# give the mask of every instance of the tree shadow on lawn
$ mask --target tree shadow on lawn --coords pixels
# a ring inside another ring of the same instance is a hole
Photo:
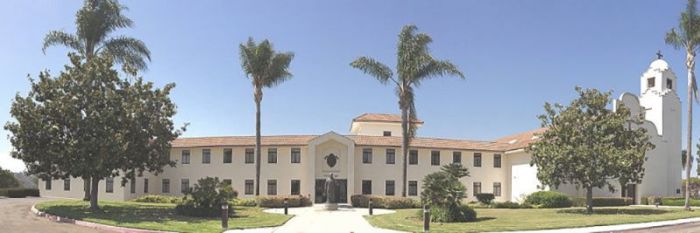
[[[672,211],[657,209],[620,209],[616,208],[596,209],[594,207],[593,214],[606,215],[653,215],[666,214]],[[586,209],[578,208],[576,209],[566,209],[558,210],[557,213],[573,214],[577,214],[590,215],[586,211]]]
[[[91,210],[86,206],[80,206],[72,205],[70,206],[49,206],[42,211],[60,216],[78,220],[83,220],[87,218],[112,221],[118,223],[116,224],[149,222],[164,223],[170,221],[182,221],[190,223],[200,223],[220,219],[216,218],[193,217],[180,215],[176,213],[173,207],[163,206],[150,206],[146,205],[140,206],[125,206],[101,205],[101,211],[97,212]],[[231,218],[246,218],[250,215],[238,215]]]

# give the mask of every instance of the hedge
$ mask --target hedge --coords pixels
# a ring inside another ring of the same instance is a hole
[[[475,195],[477,196],[476,197],[479,202],[483,204],[489,204],[495,199],[495,195],[491,193],[479,193]]]
[[[665,198],[661,198],[661,203],[659,204],[666,206],[684,206],[685,204],[685,199],[682,197],[663,197]],[[693,206],[700,206],[700,199],[690,199],[690,205]]]
[[[528,208],[532,208],[532,206],[528,204],[524,203],[522,204],[515,202],[508,201],[504,202],[498,202],[492,203],[491,207],[494,208],[504,208],[511,209]]]
[[[364,195],[351,195],[351,206],[356,207],[367,208],[369,200],[371,197],[374,208],[397,209],[416,208],[420,208],[421,206],[420,202],[411,198],[405,197],[386,196]]]
[[[564,194],[559,192],[549,191],[539,191],[531,194],[527,196],[524,203],[537,207],[544,208],[557,208],[572,207],[572,200],[568,196]]]
[[[255,198],[237,198],[230,201],[228,203],[234,206],[246,206],[250,207],[257,206],[257,203]]]
[[[460,206],[446,207],[441,206],[430,208],[431,222],[439,222],[443,223],[454,222],[465,222],[476,221],[477,217],[476,211],[472,208],[466,205],[458,205]],[[419,219],[423,219],[423,209],[416,210],[416,215]]]
[[[151,203],[172,203],[176,204],[180,202],[181,202],[182,199],[177,197],[172,196],[158,195],[145,195],[132,200],[132,201],[136,202]]]
[[[28,196],[39,197],[40,193],[38,189],[22,188],[8,188],[6,189],[0,189],[0,196],[5,196],[11,198],[23,198]]]
[[[634,203],[632,199],[633,198],[623,197],[593,197],[593,205],[594,207],[617,206],[624,206],[633,205]],[[587,204],[586,198],[582,197],[575,197],[577,198],[573,198],[574,206],[583,207],[585,207]]]
[[[257,203],[259,207],[272,208],[284,208],[284,200],[287,199],[289,207],[300,207],[313,205],[311,201],[308,197],[300,195],[294,195],[292,196],[260,196],[256,198]]]

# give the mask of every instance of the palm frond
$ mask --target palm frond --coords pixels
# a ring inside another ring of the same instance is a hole
[[[288,69],[294,54],[290,52],[286,53],[281,53],[275,54],[269,63],[266,74],[264,77],[263,83],[264,87],[268,87],[268,88],[276,86],[292,77],[292,75]]]
[[[149,62],[151,60],[150,51],[142,41],[134,38],[126,37],[121,37],[113,38],[108,40],[103,43],[102,48],[98,48],[98,50],[102,49],[111,56],[118,63],[124,64],[139,70],[147,70],[146,58]]]
[[[383,84],[385,84],[392,79],[393,73],[389,67],[377,61],[372,58],[366,57],[361,57],[350,63],[352,67],[360,70],[367,74],[368,74],[374,77]]]
[[[413,84],[420,85],[421,80],[429,78],[442,76],[451,75],[457,76],[463,79],[466,78],[461,71],[452,63],[448,61],[442,61],[434,60],[431,58],[428,62],[424,64],[420,67],[415,75],[413,80]]]
[[[79,53],[83,53],[84,47],[76,36],[62,31],[51,31],[45,36],[42,51],[45,54],[46,49],[51,46],[58,45],[62,45],[75,50],[79,52]]]
[[[665,38],[665,43],[672,46],[676,49],[679,49],[685,46],[683,40],[676,31],[675,28],[673,28],[668,32],[666,33]]]
[[[254,38],[249,38],[247,42],[239,45],[241,64],[243,69],[246,74],[252,81],[254,86],[259,87],[273,87],[291,78],[292,76],[288,69],[294,54],[290,52],[280,53],[275,52],[272,45],[268,40],[264,40],[257,45],[253,39]]]

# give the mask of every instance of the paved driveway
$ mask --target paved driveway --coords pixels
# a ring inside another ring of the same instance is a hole
[[[0,198],[0,232],[11,232],[34,233],[46,233],[50,232],[63,233],[82,233],[103,232],[88,228],[64,223],[52,222],[46,219],[35,216],[30,210],[31,207],[34,203],[51,199],[47,198]]]
[[[669,226],[651,228],[645,229],[634,230],[620,231],[616,232],[623,233],[693,233],[700,232],[700,222],[691,222],[693,223],[688,223]]]

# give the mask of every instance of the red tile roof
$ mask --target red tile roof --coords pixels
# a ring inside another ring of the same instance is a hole
[[[397,114],[385,114],[369,113],[365,113],[353,119],[353,122],[385,122],[400,123],[401,121],[401,115]],[[417,118],[414,122],[419,124],[423,124],[424,122],[418,119]]]
[[[206,137],[184,138],[179,138],[173,141],[171,145],[176,148],[197,147],[226,146],[248,146],[255,145],[255,136],[224,136],[220,137]],[[262,145],[269,146],[299,146],[306,145],[308,141],[316,137],[315,135],[283,135],[279,136],[262,136],[261,141]]]
[[[497,139],[496,142],[508,145],[504,149],[505,151],[520,149],[527,147],[530,143],[540,139],[536,136],[546,131],[546,128],[540,128],[538,129],[532,130],[513,135],[508,136]]]

